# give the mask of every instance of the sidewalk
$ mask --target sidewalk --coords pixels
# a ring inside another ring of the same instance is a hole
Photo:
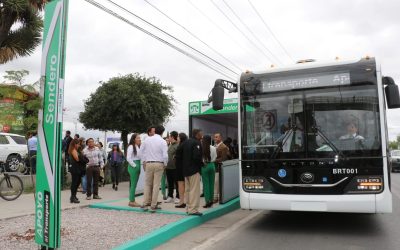
[[[118,191],[114,191],[111,184],[99,188],[99,196],[103,198],[102,200],[86,200],[86,195],[79,192],[77,196],[80,201],[80,204],[71,204],[69,200],[70,198],[70,190],[63,190],[61,193],[61,210],[80,207],[86,207],[92,204],[104,201],[118,200],[129,197],[129,182],[122,182],[118,187]],[[34,214],[35,212],[35,202],[33,193],[29,194],[22,194],[17,200],[11,201],[6,201],[0,198],[0,220],[10,218],[17,217],[25,215]]]
[[[210,209],[200,209],[204,216],[188,216],[185,209],[176,209],[173,203],[161,203],[162,211],[158,209],[156,213],[144,212],[139,208],[128,207],[128,182],[119,184],[119,191],[114,191],[111,185],[99,188],[99,195],[104,199],[100,200],[86,200],[84,194],[79,193],[78,197],[82,202],[78,204],[69,203],[70,193],[69,189],[62,191],[61,203],[62,211],[62,244],[61,249],[75,249],[79,246],[83,249],[116,249],[120,250],[131,249],[152,249],[189,230],[195,228],[204,223],[236,210],[239,206],[238,198],[222,205],[216,204]],[[24,194],[14,201],[0,200],[0,219],[2,227],[0,227],[0,249],[32,249],[36,246],[33,238],[34,234],[34,194]],[[87,227],[90,223],[91,230],[91,237],[80,237],[83,233],[87,234]],[[143,196],[137,196],[137,202],[142,203]],[[95,243],[89,239],[99,237]],[[174,240],[172,246],[180,246]],[[159,201],[163,200],[160,193]],[[205,199],[201,199],[201,206]],[[84,208],[82,209],[70,209],[72,208]],[[172,245],[168,244],[167,248]]]

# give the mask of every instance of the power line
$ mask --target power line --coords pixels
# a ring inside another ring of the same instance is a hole
[[[242,71],[242,69],[234,63],[234,62],[227,58],[212,47],[197,36],[181,24],[176,21],[169,16],[161,10],[147,0],[144,0],[144,1],[159,12],[171,21],[175,23],[175,24],[179,26],[183,29],[193,37],[205,45],[214,52],[223,58],[240,71]]]
[[[191,0],[188,0],[188,1],[193,8],[194,8],[204,17],[211,23],[215,26],[223,33],[228,37],[230,38],[230,41],[232,41],[242,49],[245,50],[250,53],[254,53],[252,54],[255,55],[255,53],[242,45],[237,41],[235,39],[232,35],[228,33],[220,26],[215,22],[199,8],[195,5],[193,4]],[[254,58],[260,62],[261,62],[258,56],[256,55]]]
[[[257,15],[260,19],[266,28],[276,41],[283,50],[285,53],[290,59],[290,60],[294,61],[294,60],[286,49],[283,45],[278,39],[275,35],[271,28],[269,27],[264,19],[257,10],[253,4],[250,0],[248,0],[249,3],[252,8]]]
[[[232,80],[236,81],[237,79],[228,75],[213,67],[206,62],[184,50],[161,38],[156,35],[137,25],[123,17],[119,15],[113,11],[96,2],[93,0],[84,0],[87,2],[98,8],[111,15],[117,18],[130,25],[146,34],[167,45],[181,53],[198,62],[212,70],[219,73]]]
[[[135,14],[129,10],[120,5],[116,3],[111,0],[106,0],[109,2],[128,13],[132,15],[149,25],[154,28],[173,39],[188,47],[193,50],[212,61],[222,67],[236,75],[238,75],[238,73],[231,69],[214,59],[202,52],[196,49],[185,42],[176,37],[172,35],[160,28],[154,25],[146,20]]]
[[[225,0],[222,0],[223,2],[230,10],[236,17],[240,22],[253,36],[262,46],[263,47],[268,51],[275,60],[281,64],[283,64],[282,63],[264,44],[256,35],[249,27],[240,17],[233,9]]]
[[[244,34],[242,30],[240,30],[237,26],[216,3],[212,0],[210,0],[213,5],[218,9],[220,13],[224,15],[225,17],[243,36],[244,37],[258,50],[271,62],[274,60],[271,60],[269,56],[256,44]]]

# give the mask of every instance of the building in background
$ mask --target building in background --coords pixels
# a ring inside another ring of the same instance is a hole
[[[24,121],[27,112],[26,107],[26,103],[33,99],[38,98],[38,93],[33,93],[26,90],[18,86],[14,85],[0,84],[0,132],[13,133],[18,134],[25,135],[26,131],[26,127]]]

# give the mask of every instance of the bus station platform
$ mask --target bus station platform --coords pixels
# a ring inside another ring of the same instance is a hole
[[[213,208],[205,209],[201,207],[204,203],[204,197],[200,201],[200,210],[204,216],[190,216],[186,214],[186,209],[180,208],[175,208],[175,204],[162,202],[160,205],[162,209],[152,213],[143,211],[139,208],[128,207],[128,198],[129,182],[124,182],[119,184],[119,191],[115,192],[110,185],[100,188],[99,193],[103,200],[86,200],[84,194],[78,193],[81,203],[72,205],[69,201],[70,191],[66,190],[62,191],[61,202],[62,210],[61,221],[61,227],[63,231],[61,249],[153,249],[161,245],[182,234],[205,223],[205,226],[211,220],[216,219],[239,208],[239,201],[237,197],[223,204],[214,204]],[[34,232],[34,212],[35,206],[33,193],[21,195],[17,200],[9,202],[0,199],[0,208],[2,212],[0,216],[0,249],[33,249],[38,248],[33,238]],[[83,234],[87,234],[89,226],[99,240],[95,244],[90,237],[79,237]],[[142,204],[143,196],[138,194],[136,201]],[[158,201],[162,201],[161,192]]]

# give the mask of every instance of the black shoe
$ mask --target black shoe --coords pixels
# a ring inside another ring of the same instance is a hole
[[[200,196],[200,197],[204,197],[204,193],[203,192]]]
[[[118,186],[115,186],[115,191],[118,191]]]
[[[188,215],[200,216],[204,215],[202,213],[198,212],[194,213],[189,213]]]
[[[175,208],[185,208],[186,207],[186,203],[185,205],[184,203],[180,205],[176,205]]]
[[[102,199],[100,196],[96,195],[95,196],[94,194],[93,199]]]
[[[70,203],[80,203],[80,201],[76,198],[75,197],[70,199]]]
[[[205,208],[209,208],[211,206],[209,205],[211,204],[207,203],[202,207]]]
[[[116,190],[115,189],[115,184],[113,184],[112,187],[112,189]]]

